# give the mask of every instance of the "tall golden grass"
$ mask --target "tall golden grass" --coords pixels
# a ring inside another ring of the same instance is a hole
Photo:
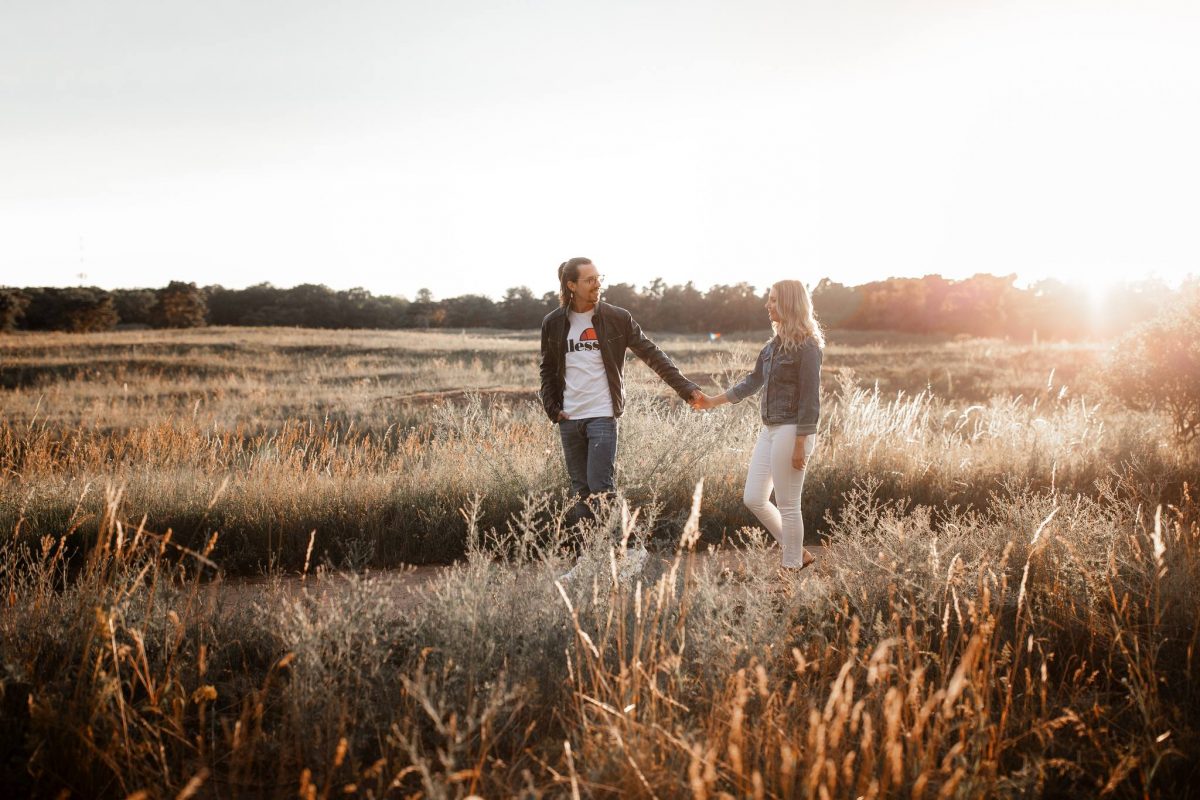
[[[16,386],[4,392],[0,438],[0,526],[35,538],[71,529],[93,537],[102,512],[105,485],[123,486],[124,512],[199,549],[216,530],[223,531],[217,556],[229,571],[255,571],[271,563],[297,570],[313,529],[317,557],[341,561],[349,551],[372,554],[370,563],[444,562],[463,555],[465,529],[457,511],[468,496],[483,494],[483,524],[500,527],[529,494],[565,486],[556,433],[531,397],[536,385],[536,343],[527,335],[232,331],[20,336],[4,340],[0,380]],[[880,496],[936,506],[987,507],[991,493],[1012,485],[1093,492],[1097,483],[1130,468],[1156,477],[1146,502],[1172,501],[1191,461],[1167,446],[1162,420],[1123,412],[1057,381],[1071,371],[1089,386],[1092,348],[1008,348],[997,342],[921,342],[883,348],[877,343],[831,345],[819,465],[807,483],[806,525],[817,534],[850,488],[871,477]],[[754,520],[739,503],[742,472],[758,420],[752,403],[711,415],[687,411],[640,363],[631,365],[631,411],[622,421],[621,483],[633,503],[660,505],[664,534],[685,519],[692,485],[707,478],[714,509],[705,519],[705,540],[715,541]],[[730,343],[718,352],[704,342],[677,340],[668,343],[684,370],[716,389],[753,360],[756,342]],[[872,377],[912,359],[908,384],[924,388],[924,375],[955,370],[958,395],[945,396],[923,388],[885,392]],[[988,372],[984,387],[1011,374],[1020,362],[1042,362],[1023,392],[977,401],[970,374]]]
[[[47,537],[35,551],[6,540],[1,550],[5,784],[33,795],[269,797],[281,796],[719,796],[806,797],[1183,796],[1194,783],[1198,729],[1195,663],[1200,565],[1200,517],[1195,503],[1153,510],[1059,493],[1022,494],[982,515],[957,516],[936,527],[928,512],[897,509],[861,493],[850,499],[817,572],[802,578],[776,578],[777,553],[750,531],[742,548],[719,560],[696,553],[703,494],[699,491],[675,550],[632,581],[618,579],[616,541],[649,533],[628,509],[613,509],[589,539],[583,577],[564,587],[554,576],[565,567],[550,532],[518,526],[486,536],[472,524],[470,555],[435,581],[417,606],[399,610],[369,575],[346,574],[341,590],[328,595],[268,588],[254,605],[226,603],[219,586],[202,582],[211,551],[180,551],[166,538],[120,522],[120,497],[109,494],[99,539],[81,566],[66,568],[64,539]]]
[[[1195,456],[1166,447],[1161,420],[1123,412],[1055,381],[1046,362],[1038,384],[990,397],[874,389],[870,366],[932,342],[845,346],[856,375],[831,352],[821,450],[805,488],[808,519],[829,541],[817,566],[796,577],[777,577],[778,552],[740,507],[741,470],[757,424],[751,407],[700,416],[661,396],[648,376],[636,370],[620,454],[624,495],[585,536],[580,577],[565,585],[561,495],[546,491],[564,483],[552,430],[529,400],[489,389],[528,391],[532,344],[414,336],[377,357],[411,364],[419,394],[427,365],[477,391],[453,402],[392,398],[398,387],[354,383],[381,365],[359,352],[378,343],[366,334],[217,332],[5,339],[0,502],[0,680],[0,784],[21,795],[93,797],[444,797],[487,796],[828,797],[1185,796],[1199,780],[1200,708],[1194,673],[1200,614],[1200,509],[1189,494]],[[138,373],[37,372],[30,365],[147,345],[206,366],[201,376],[158,363]],[[413,602],[400,604],[368,566],[458,556]],[[944,364],[974,351],[980,375],[1011,358],[1089,360],[1094,353],[1051,348],[1022,356],[997,343],[949,343]],[[682,366],[722,384],[753,342],[716,356],[698,343],[680,342]],[[629,540],[649,541],[659,555],[633,579],[621,578],[620,554]],[[230,573],[272,567],[254,600],[229,589]],[[283,574],[326,571],[323,591]],[[477,377],[494,357],[499,378]]]

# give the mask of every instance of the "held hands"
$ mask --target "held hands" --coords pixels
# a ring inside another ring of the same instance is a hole
[[[692,394],[688,404],[695,410],[706,410],[714,408],[718,405],[715,398],[708,395],[698,388]]]

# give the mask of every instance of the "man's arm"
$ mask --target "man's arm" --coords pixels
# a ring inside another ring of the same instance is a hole
[[[681,373],[674,363],[655,343],[645,336],[637,322],[630,316],[628,320],[629,328],[627,346],[684,400],[691,400],[700,387]]]
[[[548,321],[544,320],[541,329],[541,351],[540,374],[541,387],[539,394],[543,407],[551,421],[558,422],[562,408],[561,404],[556,398],[557,361],[550,338]]]

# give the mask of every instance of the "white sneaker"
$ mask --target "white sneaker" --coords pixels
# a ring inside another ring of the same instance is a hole
[[[627,548],[619,570],[619,577],[621,581],[629,580],[635,576],[640,575],[644,568],[648,557],[648,552],[645,547]]]

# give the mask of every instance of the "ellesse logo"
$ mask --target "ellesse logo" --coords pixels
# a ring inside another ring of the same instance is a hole
[[[569,338],[567,341],[567,353],[588,350],[599,350],[600,346],[594,329],[589,327],[583,331],[578,342]]]

